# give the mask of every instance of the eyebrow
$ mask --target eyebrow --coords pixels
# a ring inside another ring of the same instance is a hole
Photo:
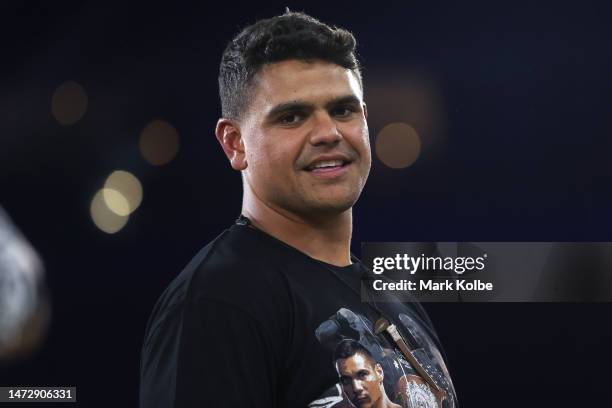
[[[289,112],[312,110],[314,105],[308,102],[298,100],[279,104],[272,108],[266,115],[266,120],[270,120],[284,113]],[[325,104],[325,108],[328,109],[335,106],[346,104],[354,104],[361,105],[361,100],[354,95],[344,95],[332,99]]]

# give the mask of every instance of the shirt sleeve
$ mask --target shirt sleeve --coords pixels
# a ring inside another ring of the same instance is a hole
[[[161,318],[158,324],[151,327],[145,341],[141,362],[140,408],[243,407],[278,407],[277,382],[280,360],[274,334],[263,327],[262,323],[247,311],[227,302],[208,299],[200,299],[187,302],[171,311]]]

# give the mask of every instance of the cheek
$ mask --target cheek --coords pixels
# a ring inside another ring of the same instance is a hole
[[[371,164],[372,158],[370,143],[368,131],[367,133],[367,129],[362,136],[362,142],[364,151],[363,152],[362,157],[363,155],[364,168],[366,168],[368,172],[369,172]]]
[[[256,148],[247,150],[247,160],[248,168],[249,172],[256,174],[263,173],[267,172],[267,165],[269,162],[266,158],[265,152],[258,148]]]
[[[378,391],[378,387],[379,385],[378,381],[371,381],[373,382],[368,382],[363,384],[363,388],[369,393],[371,397],[377,397],[379,393]]]
[[[349,125],[345,130],[345,135],[347,135],[347,140],[353,147],[356,150],[363,155],[369,156],[370,148],[369,133],[366,122],[359,122]]]
[[[293,172],[295,151],[286,146],[280,146],[279,144],[267,143],[263,143],[253,147],[247,157],[248,163],[253,172],[264,176],[270,179],[285,178]]]
[[[369,157],[370,153],[370,144],[369,131],[366,124],[366,126],[361,130],[361,137],[363,146],[367,149],[368,155]]]
[[[270,166],[274,168],[279,173],[275,176],[285,177],[293,172],[300,155],[302,148],[302,146],[294,141],[283,140],[273,144],[267,147],[267,157],[270,161]]]

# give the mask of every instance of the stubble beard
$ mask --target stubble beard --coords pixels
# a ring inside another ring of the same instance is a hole
[[[316,189],[309,190],[309,187],[302,186],[299,191],[289,197],[286,203],[288,208],[292,208],[292,212],[297,214],[304,218],[317,217],[331,217],[338,216],[351,209],[358,200],[365,184],[365,180],[360,180],[353,185],[345,187],[339,192],[333,195],[325,190],[326,186],[318,187],[322,190]],[[329,188],[339,188],[336,186],[329,186]]]

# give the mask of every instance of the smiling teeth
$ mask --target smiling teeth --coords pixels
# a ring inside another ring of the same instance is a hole
[[[312,169],[341,166],[343,164],[343,160],[332,160],[328,161],[325,161],[319,162],[311,166]]]

